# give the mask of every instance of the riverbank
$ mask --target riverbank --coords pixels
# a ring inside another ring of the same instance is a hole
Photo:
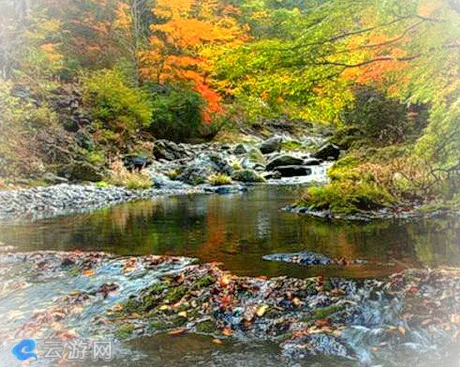
[[[180,189],[156,189],[136,190],[113,186],[99,187],[95,184],[86,184],[82,185],[72,184],[60,184],[51,186],[0,192],[0,219],[30,218],[35,219],[71,214],[81,212],[86,212],[126,202],[145,199],[149,199],[161,196],[184,195],[211,193],[228,193],[245,191],[248,189],[241,185],[224,186],[216,187],[205,185]]]

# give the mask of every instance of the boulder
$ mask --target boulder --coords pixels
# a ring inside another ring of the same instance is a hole
[[[233,173],[232,178],[233,180],[243,182],[264,182],[265,180],[260,174],[255,171],[251,169],[244,169],[242,170],[238,170]]]
[[[263,174],[263,177],[268,180],[269,179],[281,179],[282,177],[281,173],[278,171],[271,171]]]
[[[215,172],[211,166],[205,166],[198,164],[193,164],[184,169],[181,174],[177,176],[176,180],[192,185],[197,185],[201,184],[206,183],[208,177]]]
[[[153,186],[156,188],[167,189],[187,189],[188,185],[184,183],[179,181],[171,180],[167,175],[159,173],[151,173],[148,175],[152,178]]]
[[[57,175],[67,177],[72,180],[81,181],[88,181],[95,182],[102,181],[104,177],[104,174],[102,169],[87,162],[77,162],[72,165],[65,168],[63,172],[59,172]]]
[[[340,149],[337,145],[330,143],[328,143],[319,148],[319,150],[312,156],[318,159],[325,160],[338,160],[338,159],[340,155]]]
[[[128,155],[123,159],[123,163],[126,168],[130,171],[135,171],[135,170],[139,171],[151,165],[152,161],[147,158],[143,156],[137,155]]]
[[[302,165],[304,160],[301,158],[285,154],[287,155],[280,155],[270,160],[266,166],[267,170],[272,170],[278,167],[284,166],[301,165]]]
[[[264,154],[268,154],[273,152],[278,151],[281,149],[282,139],[281,137],[273,137],[271,138],[266,140],[259,145],[260,151]]]
[[[290,165],[288,166],[281,166],[276,168],[276,172],[277,171],[282,174],[280,175],[283,177],[305,176],[311,175],[312,171],[310,168],[304,166],[296,165]]]
[[[163,159],[169,161],[177,160],[190,155],[191,153],[187,150],[185,146],[181,144],[177,144],[171,141],[162,139],[154,142],[152,152],[156,159]]]
[[[243,144],[239,144],[234,148],[233,152],[235,155],[239,155],[246,154],[248,151],[247,147]]]
[[[220,153],[202,153],[190,164],[183,170],[181,174],[177,176],[176,180],[182,181],[188,184],[194,185],[198,185],[206,182],[207,178],[214,173],[220,173],[231,176],[232,168],[227,161]]]
[[[321,160],[320,160],[313,158],[309,158],[305,160],[303,164],[306,166],[316,166],[321,164]]]
[[[248,152],[246,156],[243,160],[241,164],[242,167],[246,169],[254,169],[258,166],[264,168],[265,166],[266,160],[261,151],[257,148],[251,148]]]

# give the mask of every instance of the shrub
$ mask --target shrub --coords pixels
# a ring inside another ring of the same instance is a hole
[[[119,134],[123,134],[130,135],[138,129],[142,127],[146,127],[150,124],[152,116],[152,106],[147,93],[138,88],[131,86],[121,72],[116,70],[104,70],[93,72],[82,77],[85,102],[90,106],[90,111],[93,118],[100,125],[100,129],[107,129],[106,138],[113,140],[119,138]]]
[[[126,169],[121,161],[115,161],[112,165],[107,182],[113,185],[126,187],[129,189],[147,189],[152,187],[153,183],[150,177],[146,173],[142,172],[131,172]]]
[[[201,135],[200,129],[204,126],[201,113],[204,103],[202,99],[198,93],[191,91],[181,91],[172,90],[161,93],[153,90],[151,94],[153,109],[153,116],[148,130],[157,138],[163,138],[175,141],[184,141]]]
[[[355,88],[355,104],[344,111],[342,115],[342,120],[344,125],[335,135],[335,141],[345,148],[354,146],[373,145],[377,144],[381,146],[389,145],[409,141],[414,141],[420,136],[428,121],[428,115],[426,106],[420,105],[413,105],[408,107],[396,99],[392,99],[385,96],[385,94],[375,89],[363,86]]]
[[[224,174],[213,174],[209,176],[207,180],[210,184],[214,186],[225,185],[231,184],[232,181],[230,177]]]

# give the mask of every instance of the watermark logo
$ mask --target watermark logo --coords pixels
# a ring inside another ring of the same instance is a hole
[[[72,361],[84,361],[88,359],[95,361],[101,360],[108,362],[114,358],[113,341],[101,340],[77,339],[64,341],[59,339],[50,338],[45,340],[40,340],[39,348],[40,356],[44,359]],[[34,351],[36,348],[36,342],[32,339],[26,339],[21,341],[12,348],[12,353],[18,360],[23,361],[33,358],[38,359],[37,355]]]
[[[33,352],[35,350],[36,344],[34,340],[30,339],[24,339],[14,346],[12,350],[13,355],[15,355],[18,360],[23,361],[30,359],[28,358],[33,358],[37,359],[38,358],[37,354]]]

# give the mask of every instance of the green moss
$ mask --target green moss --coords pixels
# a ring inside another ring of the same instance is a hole
[[[179,287],[174,287],[169,290],[168,291],[166,295],[166,300],[170,303],[175,303],[179,301],[187,292],[187,287],[183,286],[177,286]]]
[[[129,338],[133,334],[134,330],[134,326],[131,324],[125,324],[121,326],[120,326],[116,332],[115,335],[118,339],[123,340]]]
[[[311,315],[302,319],[303,322],[308,322],[312,321],[319,320],[326,318],[337,312],[342,310],[345,309],[345,305],[334,305],[327,307],[318,309],[313,311]]]
[[[162,320],[154,320],[156,321],[152,321],[149,325],[149,330],[152,331],[163,331],[169,328],[169,326],[167,322]]]
[[[213,276],[209,275],[206,275],[200,279],[195,283],[195,287],[198,288],[204,288],[209,286],[216,282],[216,280]]]
[[[196,325],[196,331],[200,333],[212,333],[216,331],[217,327],[215,322],[211,320],[208,320],[200,322]]]
[[[310,187],[302,198],[300,204],[307,206],[312,210],[329,210],[334,213],[341,214],[351,214],[363,211],[375,210],[394,205],[398,201],[390,194],[387,189],[374,183],[363,182],[355,183],[350,181],[338,182],[337,181],[320,187]]]
[[[298,141],[290,140],[292,141],[283,141],[281,145],[282,149],[287,151],[291,151],[298,150],[302,148],[302,144]]]

